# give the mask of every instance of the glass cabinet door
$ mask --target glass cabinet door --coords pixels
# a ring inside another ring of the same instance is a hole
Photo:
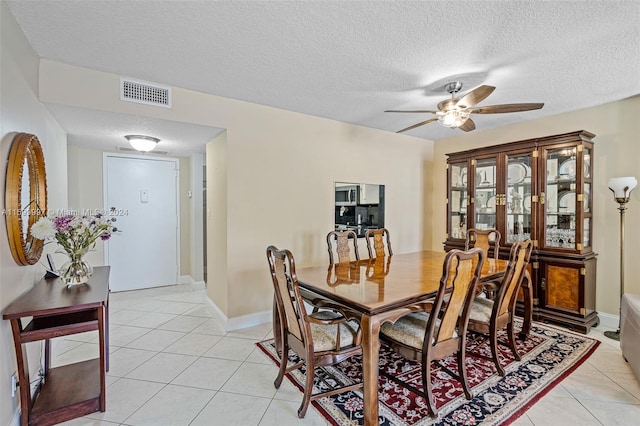
[[[450,163],[449,170],[450,193],[448,195],[449,215],[448,222],[450,238],[455,238],[464,239],[466,235],[467,223],[468,177],[468,167],[467,162],[462,162],[458,163]]]
[[[533,167],[532,160],[532,152],[527,153],[507,155],[506,168],[507,181],[505,193],[506,197],[505,208],[506,221],[505,219],[506,234],[503,241],[508,244],[525,240],[531,238],[533,225],[532,220],[533,214],[532,195],[535,195],[534,190],[532,172]]]
[[[576,249],[576,206],[581,205],[577,201],[576,193],[577,187],[577,148],[573,147],[546,150],[546,176],[543,195],[544,199],[544,234],[543,243],[545,247],[550,248]]]
[[[497,228],[497,211],[496,206],[499,205],[497,198],[497,158],[485,158],[475,160],[475,167],[474,190],[473,200],[474,228],[484,230]]]
[[[592,198],[592,157],[591,149],[585,147],[583,154],[583,191],[581,195],[584,218],[583,221],[583,237],[582,242],[583,248],[591,247],[592,238],[591,237],[592,207],[593,203]]]

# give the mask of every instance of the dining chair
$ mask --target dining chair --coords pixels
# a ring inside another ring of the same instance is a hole
[[[385,228],[378,229],[370,229],[365,232],[365,236],[368,252],[370,258],[377,257],[383,257],[386,255],[392,256],[393,254],[391,246],[389,231]],[[385,250],[385,242],[386,244],[386,253]]]
[[[434,300],[415,305],[416,311],[400,317],[395,323],[384,323],[380,328],[381,338],[399,353],[408,358],[420,361],[421,376],[423,387],[423,392],[412,385],[408,385],[413,391],[425,398],[429,414],[435,418],[437,411],[432,394],[431,372],[432,363],[436,363],[441,370],[460,381],[467,399],[471,399],[472,395],[467,380],[465,367],[466,331],[471,303],[474,297],[474,290],[480,276],[485,257],[484,252],[480,248],[464,251],[454,249],[449,251],[444,259],[441,280]],[[457,374],[437,362],[453,354],[457,356]],[[402,377],[388,377],[392,380],[407,384]]]
[[[506,326],[508,345],[516,360],[521,360],[515,346],[514,317],[517,294],[525,274],[533,246],[531,239],[520,242],[514,243],[511,248],[507,267],[502,281],[498,288],[494,299],[489,299],[485,297],[475,297],[471,306],[468,329],[469,333],[476,336],[473,340],[474,345],[481,340],[489,340],[492,357],[471,351],[467,353],[470,355],[493,360],[500,377],[505,374],[504,369],[500,364],[497,347],[498,343],[498,333]]]
[[[296,273],[294,257],[289,250],[279,250],[273,246],[268,246],[266,252],[275,293],[278,322],[275,323],[276,316],[274,311],[274,336],[277,332],[279,337],[276,342],[280,356],[280,368],[274,384],[278,390],[285,375],[305,365],[306,375],[302,402],[298,410],[298,418],[304,418],[309,402],[323,397],[363,387],[362,383],[344,385],[338,378],[333,376],[325,369],[325,373],[332,379],[323,378],[322,382],[330,389],[313,394],[315,374],[316,368],[337,364],[348,358],[362,353],[361,340],[361,331],[359,323],[354,317],[337,308],[329,309],[326,305],[322,311],[309,314],[302,298]],[[290,349],[301,359],[298,363],[288,366],[288,359]],[[328,386],[331,381],[336,386]]]
[[[469,250],[471,248],[481,248],[485,253],[488,260],[491,256],[494,259],[498,259],[500,246],[501,234],[497,229],[490,229],[482,230],[474,228],[471,228],[467,230],[465,241],[465,250]],[[485,291],[484,292],[488,298],[494,298],[499,283],[493,282],[484,282],[479,292]]]
[[[330,265],[335,263],[334,252],[335,251],[337,255],[337,263],[348,262],[352,260],[360,260],[359,252],[358,251],[357,236],[356,232],[352,230],[348,230],[344,231],[332,231],[327,234],[327,241]],[[352,240],[355,259],[351,259],[351,252],[349,244],[349,240]]]
[[[480,248],[485,251],[487,258],[489,258],[491,254],[494,259],[498,259],[501,237],[501,233],[496,229],[490,229],[482,230],[474,228],[471,228],[467,230],[465,242],[465,250],[469,250],[471,248]]]

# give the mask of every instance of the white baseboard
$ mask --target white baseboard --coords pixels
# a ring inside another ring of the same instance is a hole
[[[226,316],[218,306],[208,297],[207,296],[206,301],[206,302],[208,306],[217,317],[218,317],[226,324],[227,320]]]
[[[600,320],[600,325],[596,328],[599,330],[612,330],[614,331],[618,329],[619,323],[619,316],[606,313],[598,312],[598,316]]]
[[[272,312],[271,310],[250,314],[232,318],[228,318],[216,304],[211,299],[207,297],[207,304],[218,317],[223,321],[225,329],[228,332],[234,331],[259,325],[269,323],[272,321]]]
[[[207,284],[203,281],[196,281],[189,275],[181,275],[179,279],[179,284],[186,284],[190,285],[193,289],[205,289]]]
[[[256,313],[228,319],[225,328],[229,331],[233,331],[246,328],[269,323],[272,321],[272,310],[265,311]]]
[[[183,275],[179,277],[179,284],[192,284],[195,282],[191,276],[189,275]]]

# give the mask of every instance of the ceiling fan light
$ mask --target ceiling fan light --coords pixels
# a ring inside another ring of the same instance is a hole
[[[160,141],[160,139],[153,137],[141,135],[126,135],[125,137],[133,148],[139,151],[144,152],[148,152],[154,149]]]
[[[438,122],[443,126],[451,128],[456,128],[460,126],[466,122],[469,117],[470,112],[464,110],[454,109],[444,112],[438,113]]]

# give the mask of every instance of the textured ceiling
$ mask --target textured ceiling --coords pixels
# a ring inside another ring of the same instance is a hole
[[[10,8],[36,52],[43,58],[154,82],[281,108],[393,132],[431,117],[418,114],[388,114],[384,109],[433,109],[437,103],[449,97],[442,87],[451,80],[463,81],[463,93],[482,83],[498,87],[493,94],[478,105],[527,102],[545,102],[543,110],[506,114],[474,115],[479,130],[623,99],[640,93],[640,1],[416,1],[141,1],[7,1]],[[434,123],[406,132],[413,136],[436,140],[461,133]],[[80,136],[80,122],[96,114],[79,115],[76,121],[67,113],[61,122],[72,137]]]

